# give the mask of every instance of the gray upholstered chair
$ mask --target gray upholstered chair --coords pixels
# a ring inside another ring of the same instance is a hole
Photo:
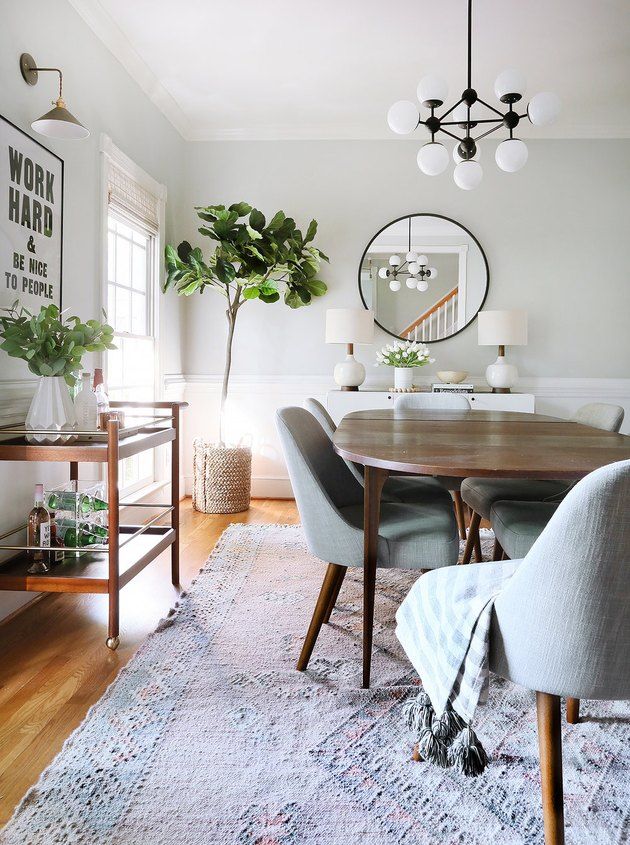
[[[426,476],[391,476],[385,483],[381,497],[383,501],[414,503],[420,503],[437,496],[438,500],[443,501],[443,488],[436,479]],[[336,430],[336,426],[332,418],[324,406],[317,400],[313,398],[307,398],[303,404],[305,409],[315,417],[331,441]],[[344,461],[353,475],[362,486],[364,485],[363,467],[348,461]]]
[[[451,409],[470,410],[470,404],[466,396],[460,393],[448,393],[446,392],[440,393],[419,392],[415,393],[402,394],[394,396],[394,410],[401,410],[410,409],[421,410],[444,409]]]
[[[308,546],[312,553],[329,564],[297,665],[298,671],[306,669],[322,624],[328,617],[336,602],[348,566],[362,567],[364,548],[363,521],[364,489],[340,456],[335,453],[330,439],[313,415],[303,408],[290,407],[279,410],[276,415],[277,426]],[[385,501],[381,503],[377,566],[385,568],[430,569],[456,564],[458,558],[459,542],[456,523],[448,492],[436,485],[436,491],[420,504]],[[373,622],[372,618],[363,620],[371,642]],[[369,658],[364,653],[364,660],[369,664]]]
[[[469,537],[462,563],[469,563],[473,547],[476,547],[481,519],[490,519],[492,506],[495,502],[511,500],[523,502],[560,501],[572,486],[566,482],[553,480],[482,478],[471,477],[464,480],[461,486],[461,497],[471,510]],[[609,431],[619,432],[624,417],[624,409],[620,406],[601,403],[590,403],[581,407],[572,418],[574,422]],[[501,555],[502,549],[498,541],[495,544],[494,558],[498,559]]]
[[[516,559],[525,557],[559,506],[558,502],[515,501],[508,500],[495,502],[492,506],[490,516],[490,522],[498,544],[502,550],[505,558]]]
[[[630,698],[630,460],[602,467],[576,484],[555,510],[546,526],[495,603],[490,637],[490,667],[493,672],[537,692],[537,703],[545,840],[548,845],[559,845],[564,842],[560,697],[568,697],[567,714],[570,722],[578,721],[579,699],[623,700]]]
[[[470,402],[463,394],[453,393],[419,393],[401,394],[394,397],[394,410],[412,409],[419,410],[470,410]],[[464,509],[460,490],[462,481],[460,478],[441,476],[438,481],[453,494],[455,511],[461,540],[466,540],[466,529]],[[477,560],[481,560],[481,550],[478,535],[475,548]]]

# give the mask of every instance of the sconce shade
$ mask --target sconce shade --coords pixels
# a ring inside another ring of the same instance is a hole
[[[54,108],[36,120],[32,122],[31,126],[33,130],[44,136],[62,139],[83,139],[89,137],[90,133],[88,129],[81,124],[66,108],[63,100],[59,97]]]
[[[506,346],[521,345],[527,345],[527,312],[523,310],[503,310],[499,311],[480,311],[478,315],[478,345]]]
[[[338,308],[326,310],[326,330],[325,335],[326,343],[361,344],[368,344],[373,341],[374,331],[374,319],[372,310],[360,309]]]

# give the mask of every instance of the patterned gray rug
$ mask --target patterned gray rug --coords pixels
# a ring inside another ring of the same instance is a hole
[[[394,636],[394,614],[415,576],[399,572],[378,572],[373,691],[359,690],[361,658],[361,572],[348,574],[330,624],[323,629],[307,674],[293,668],[324,572],[323,565],[308,554],[299,526],[234,526],[228,530],[179,608],[149,638],[68,741],[0,835],[1,845],[218,845],[322,845],[464,844],[469,845],[543,843],[534,702],[531,693],[496,679],[476,727],[493,761],[486,774],[474,781],[409,760],[413,741],[399,718],[402,702],[418,682]],[[627,842],[630,810],[630,733],[628,704],[586,702],[584,723],[564,729],[567,842],[599,844]]]

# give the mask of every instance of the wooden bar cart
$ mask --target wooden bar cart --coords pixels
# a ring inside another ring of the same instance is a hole
[[[109,613],[107,647],[114,651],[119,646],[119,591],[170,545],[172,582],[179,585],[179,446],[180,412],[188,404],[184,402],[136,402],[118,401],[109,403],[113,409],[152,409],[137,417],[126,412],[124,426],[117,420],[109,420],[106,432],[90,433],[91,439],[60,445],[43,445],[26,442],[23,428],[0,427],[0,461],[68,462],[70,466],[70,480],[79,480],[79,463],[97,463],[106,465],[109,541],[105,549],[81,548],[66,552],[62,561],[52,566],[49,572],[41,574],[27,573],[30,562],[25,545],[6,545],[3,540],[24,530],[24,524],[0,535],[0,551],[10,550],[17,553],[0,565],[0,590],[39,592],[101,593],[109,596]],[[119,461],[171,442],[171,502],[166,504],[141,504],[119,501]],[[160,511],[158,515],[138,525],[120,525],[120,507],[149,507]],[[157,524],[170,513],[170,525]]]

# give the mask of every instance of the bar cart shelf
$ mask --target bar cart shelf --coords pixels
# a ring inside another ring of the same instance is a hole
[[[66,552],[62,561],[52,566],[49,572],[34,575],[27,572],[31,562],[24,546],[4,544],[2,540],[21,530],[22,526],[4,534],[0,540],[0,550],[11,550],[16,553],[0,565],[0,590],[42,592],[99,593],[109,596],[108,648],[115,650],[119,644],[119,591],[158,556],[170,547],[172,583],[179,585],[179,447],[180,411],[188,405],[184,402],[111,402],[112,408],[149,409],[153,411],[132,424],[121,426],[117,420],[109,420],[106,431],[98,433],[88,441],[79,440],[66,445],[44,445],[28,443],[18,428],[0,427],[0,461],[68,462],[70,466],[70,480],[79,480],[79,463],[106,463],[109,536],[109,545],[104,549],[83,548]],[[167,443],[171,443],[171,502],[145,505],[119,502],[118,464],[120,460]],[[119,509],[126,506],[147,507],[159,512],[157,516],[140,525],[120,525]],[[170,525],[155,524],[170,514]]]

